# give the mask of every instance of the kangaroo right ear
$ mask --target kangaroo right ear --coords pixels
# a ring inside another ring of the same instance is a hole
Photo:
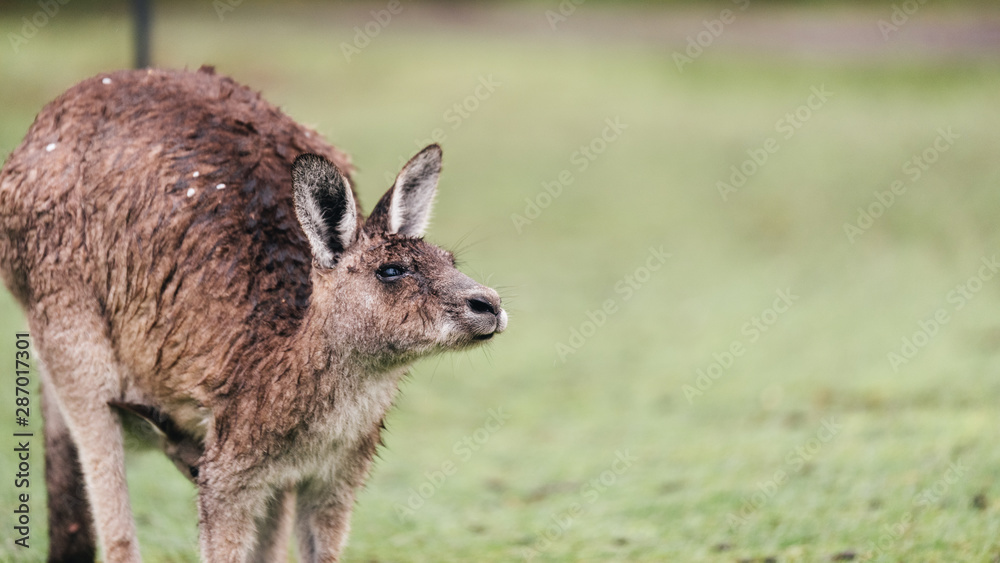
[[[406,163],[398,175],[393,185],[380,200],[370,214],[365,228],[371,232],[383,232],[418,238],[423,236],[428,224],[433,200],[441,171],[442,151],[439,145],[433,144],[426,147]]]
[[[302,154],[294,161],[292,172],[296,215],[309,241],[315,261],[322,268],[332,268],[336,264],[337,258],[356,239],[357,212],[353,194],[348,182],[337,168],[324,157],[313,154]]]
[[[146,405],[113,401],[109,401],[108,404],[113,407],[132,414],[140,418],[146,422],[159,434],[170,440],[177,442],[182,439],[181,433],[172,420],[166,417],[158,410],[152,407]]]

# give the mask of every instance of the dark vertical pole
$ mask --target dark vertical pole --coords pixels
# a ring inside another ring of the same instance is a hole
[[[132,7],[134,24],[135,68],[145,68],[150,66],[150,21],[151,17],[150,0],[132,0]]]

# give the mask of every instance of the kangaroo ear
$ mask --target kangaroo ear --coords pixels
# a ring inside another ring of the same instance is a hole
[[[410,237],[422,237],[429,222],[431,209],[441,170],[442,152],[440,145],[432,144],[413,157],[403,168],[397,177],[393,186],[385,196],[389,198],[385,224],[385,230],[390,233],[396,233]]]
[[[320,267],[331,268],[336,264],[339,254],[352,244],[356,238],[357,214],[353,193],[347,181],[338,169],[324,157],[313,154],[301,154],[294,162],[292,172],[296,215],[309,241],[315,261]]]
[[[164,417],[161,412],[154,408],[146,405],[113,401],[108,401],[109,405],[138,417],[150,425],[157,433],[170,439],[174,438],[178,432],[172,421],[168,418]]]

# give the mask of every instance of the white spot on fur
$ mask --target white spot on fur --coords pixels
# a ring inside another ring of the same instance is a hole
[[[48,152],[52,152],[56,147],[56,143],[49,143],[45,148],[46,151]]]
[[[111,79],[107,77],[106,77],[102,79],[102,83],[106,85],[111,84]]]
[[[227,186],[223,183],[220,183],[216,185],[215,189],[217,190],[221,190],[225,188]]]
[[[200,173],[199,171],[194,171],[192,175],[192,177],[196,178],[199,177]]]
[[[193,188],[189,188],[187,191],[187,197],[192,197],[195,193],[195,189]]]

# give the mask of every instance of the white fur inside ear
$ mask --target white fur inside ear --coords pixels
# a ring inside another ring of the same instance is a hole
[[[431,211],[441,169],[441,149],[436,145],[431,145],[419,153],[407,163],[397,177],[393,187],[393,192],[389,208],[389,232],[411,237],[422,237],[429,223]]]
[[[353,196],[353,191],[348,180],[344,177],[343,181],[345,187],[346,209],[337,229],[339,238],[344,248],[350,246],[354,241],[357,224],[357,211],[355,202]]]
[[[398,233],[401,227],[405,204],[401,200],[402,198],[398,196],[398,191],[395,186],[400,182],[397,181],[393,188],[393,196],[390,202],[389,213],[389,233]]]
[[[298,206],[300,220],[316,261],[320,264],[329,264],[335,262],[335,256],[327,247],[324,241],[327,240],[328,235],[325,224],[320,219],[322,215],[322,210],[314,199],[303,199]]]
[[[319,264],[329,267],[336,262],[339,253],[330,248],[329,244],[331,237],[330,229],[324,218],[328,215],[315,199],[306,199],[303,203],[310,228],[303,224],[304,230],[310,243],[314,256]],[[340,243],[342,249],[352,244],[357,222],[356,209],[353,199],[347,191],[348,198],[346,210],[336,227],[336,236]]]

